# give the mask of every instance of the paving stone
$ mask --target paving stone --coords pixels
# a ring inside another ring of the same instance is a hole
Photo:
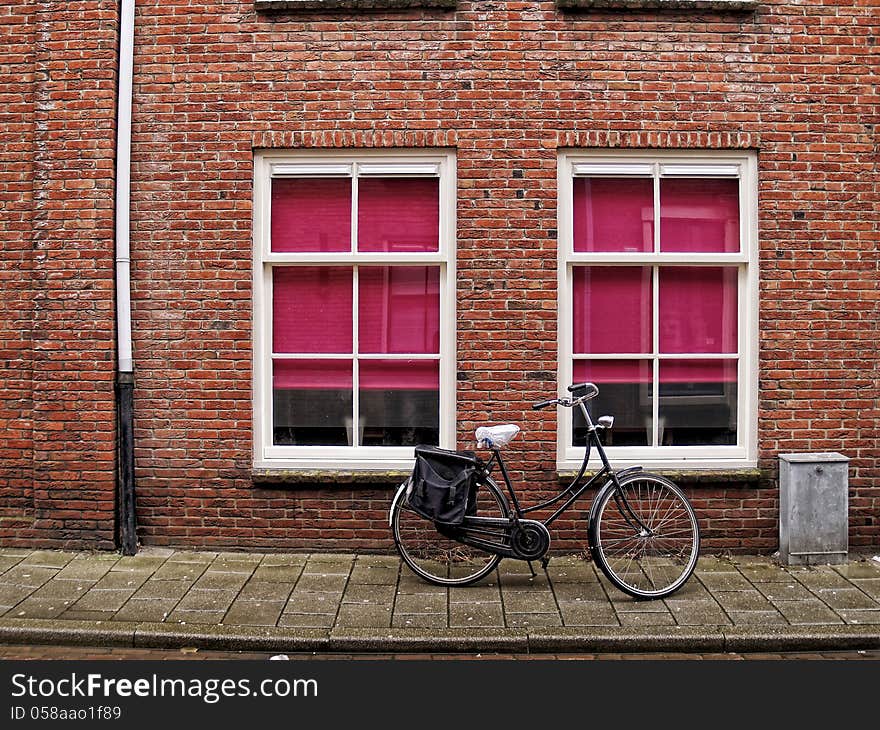
[[[761,583],[757,587],[767,598],[774,602],[779,601],[803,601],[813,599],[815,596],[807,589],[797,583]]]
[[[340,604],[341,594],[337,592],[307,592],[294,590],[289,599],[284,609],[284,613],[307,613],[336,614]]]
[[[342,592],[346,586],[348,578],[347,574],[303,574],[296,584],[297,590],[312,591],[316,592],[337,591]]]
[[[444,618],[444,624],[447,613],[447,597],[443,594],[414,594],[410,595],[402,594],[398,594],[395,603],[395,613],[412,614],[442,614]]]
[[[68,579],[73,580],[78,579],[98,581],[113,567],[118,557],[113,560],[98,560],[90,558],[81,559],[77,558],[69,562],[56,576],[60,579]]]
[[[356,562],[349,579],[349,583],[369,585],[373,584],[380,585],[396,583],[398,574],[398,568],[381,567],[371,566],[363,566]]]
[[[506,623],[509,628],[549,627],[562,627],[562,621],[559,614],[543,614],[527,613],[523,614],[517,613],[505,613]]]
[[[334,627],[345,628],[387,628],[391,626],[391,611],[389,607],[374,605],[345,604],[340,607]]]
[[[265,555],[261,553],[245,552],[219,552],[214,562],[223,562],[234,563],[238,562],[251,563],[260,563],[264,559]]]
[[[195,588],[191,590],[181,599],[176,608],[181,610],[192,611],[226,611],[234,600],[238,594],[238,591],[222,590],[199,590]]]
[[[503,625],[504,620],[502,605],[499,601],[494,603],[452,604],[449,610],[449,626],[456,628],[479,627],[493,627]]]
[[[264,566],[275,566],[275,565],[292,567],[295,566],[304,566],[307,560],[307,555],[303,554],[281,553],[274,554],[266,554],[259,565]]]
[[[736,566],[730,558],[713,555],[700,555],[697,560],[696,573],[719,571],[717,572],[736,572]]]
[[[226,610],[187,610],[175,609],[167,617],[166,622],[185,624],[201,624],[216,625],[222,623]]]
[[[68,601],[52,599],[41,599],[27,598],[16,606],[6,614],[6,618],[51,619],[56,618],[65,611],[72,605],[72,601]]]
[[[251,601],[237,600],[231,606],[223,619],[224,625],[233,624],[239,625],[274,626],[277,622],[285,605],[285,601]]]
[[[628,612],[619,615],[620,622],[623,627],[632,628],[637,628],[649,626],[671,626],[677,624],[671,613],[643,612]]]
[[[2,575],[3,573],[21,562],[23,558],[21,557],[10,556],[0,555],[0,579],[2,579]]]
[[[560,601],[559,608],[565,626],[615,626],[620,625],[616,614],[610,604],[606,601]]]
[[[143,599],[181,599],[193,586],[191,581],[155,580],[151,578],[139,587],[133,597]]]
[[[294,583],[276,582],[260,582],[252,579],[243,586],[238,597],[239,600],[276,600],[287,601],[293,591]]]
[[[840,575],[839,573],[829,567],[823,568],[813,567],[815,568],[791,568],[791,574],[797,581],[810,589],[833,588],[847,588],[852,586],[849,580]]]
[[[31,596],[36,599],[53,599],[70,600],[75,601],[82,597],[94,585],[92,581],[70,580],[51,580],[35,591]]]
[[[755,564],[753,565],[745,564],[739,566],[740,572],[750,581],[754,583],[775,582],[790,583],[791,579],[789,575],[779,568],[774,566],[763,564]]]
[[[5,572],[3,576],[3,583],[8,584],[34,588],[38,588],[60,573],[55,569],[32,566],[26,566],[18,565]],[[86,578],[89,576],[80,576],[62,576],[65,578]]]
[[[259,565],[259,558],[256,557],[252,560],[222,560],[219,557],[211,563],[207,572],[216,573],[243,574],[247,576],[251,575]]]
[[[834,570],[844,577],[850,579],[880,579],[880,562],[870,561],[858,562],[851,562],[846,564],[834,566]]]
[[[33,550],[21,548],[0,548],[0,556],[5,557],[14,557],[23,558],[31,554]]]
[[[731,621],[719,605],[713,600],[682,602],[676,602],[669,599],[668,603],[670,612],[677,624],[686,626],[710,625],[708,626],[730,625]]]
[[[880,579],[853,579],[852,584],[870,596],[875,599],[880,600]]]
[[[858,624],[873,625],[880,624],[880,610],[874,609],[869,610],[861,609],[839,609],[838,612],[843,619],[848,624]]]
[[[817,599],[802,601],[773,601],[777,609],[791,625],[812,624],[839,624],[843,621],[837,614]]]
[[[133,596],[113,617],[113,621],[142,622],[163,622],[177,604],[178,599],[140,599]]]
[[[604,589],[599,583],[588,584],[568,583],[554,584],[553,591],[557,599],[560,603],[564,601],[607,601],[608,599]]]
[[[347,577],[351,572],[354,562],[354,556],[326,555],[314,555],[310,555],[304,567],[303,572],[307,574],[330,575],[344,575]]]
[[[168,563],[182,563],[211,564],[217,557],[217,552],[193,551],[176,551],[165,561]]]
[[[114,611],[88,610],[77,610],[73,606],[57,617],[65,621],[110,621],[116,612]]]
[[[757,590],[753,589],[748,591],[717,591],[713,593],[714,600],[718,602],[725,611],[756,611],[773,612],[773,606],[764,595]]]
[[[271,582],[275,581],[289,583],[295,583],[299,578],[303,570],[303,565],[260,565],[253,573],[251,580],[262,582]]]
[[[510,570],[499,569],[499,577],[498,581],[503,588],[527,589],[534,588],[538,588],[546,590],[550,584],[549,576],[545,573],[541,572],[534,576],[527,572],[514,572]]]
[[[167,560],[150,576],[151,580],[169,580],[173,581],[184,580],[195,581],[205,572],[209,564],[207,563],[185,562],[179,562]]]
[[[25,565],[52,568],[60,570],[77,557],[77,553],[60,551],[51,551],[37,550],[23,558],[20,564]]]
[[[131,598],[134,593],[134,589],[112,589],[108,590],[91,590],[74,602],[73,607],[78,610],[97,611],[118,611]]]
[[[10,607],[16,605],[34,592],[38,588],[29,586],[13,585],[0,583],[0,606],[5,606]]]
[[[728,610],[727,613],[732,622],[737,626],[784,625],[788,624],[784,616],[774,609],[765,611],[746,611]]]
[[[392,620],[392,626],[396,628],[431,629],[443,629],[447,628],[447,613],[420,613],[416,614],[402,613],[395,611]]]
[[[371,584],[359,585],[353,585],[349,584],[344,593],[342,599],[342,604],[351,603],[368,604],[392,606],[396,592],[396,586],[392,585],[375,585]]]
[[[335,619],[335,614],[311,614],[283,613],[278,620],[278,626],[283,627],[314,628],[321,628],[330,629],[334,625]]]
[[[854,610],[859,609],[871,609],[875,610],[880,609],[880,604],[876,601],[861,591],[856,588],[843,588],[841,589],[820,589],[815,591],[816,596],[820,598],[826,605],[835,610],[846,609]]]
[[[724,591],[745,590],[752,588],[752,584],[740,572],[711,572],[709,573],[701,573],[696,576],[701,583],[710,591],[720,590]]]
[[[239,591],[249,578],[248,574],[242,573],[235,573],[215,572],[211,569],[202,574],[194,584],[193,588],[199,590],[212,590]]]
[[[448,589],[443,586],[439,586],[429,583],[418,577],[409,570],[403,570],[400,575],[397,582],[398,592],[411,594],[418,593],[433,593],[442,592],[445,594]]]
[[[147,573],[143,572],[134,573],[124,572],[108,572],[99,580],[93,584],[93,588],[101,590],[118,589],[130,588],[136,590],[151,576]]]
[[[151,573],[158,569],[167,560],[167,556],[159,556],[138,554],[133,556],[121,556],[111,569],[113,571],[143,572],[145,571]]]
[[[402,564],[401,558],[396,554],[391,555],[379,554],[361,554],[356,556],[355,567],[366,568],[391,569],[397,571],[401,568]]]
[[[504,604],[505,612],[516,613],[558,613],[556,601],[552,593],[548,591],[536,591],[508,590],[502,589],[502,599]]]
[[[498,585],[487,586],[481,585],[473,585],[475,586],[457,587],[450,587],[448,592],[450,603],[468,603],[476,601],[501,601],[501,593]]]
[[[618,591],[615,593],[611,594],[611,604],[615,611],[619,613],[636,612],[656,612],[663,613],[669,610],[662,600],[654,600],[648,601],[636,600]],[[687,599],[678,599],[683,603],[688,604]],[[666,599],[671,601],[673,599]]]

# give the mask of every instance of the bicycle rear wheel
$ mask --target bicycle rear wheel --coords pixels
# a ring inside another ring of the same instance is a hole
[[[592,556],[602,571],[615,586],[627,594],[640,599],[662,598],[676,592],[694,572],[699,552],[699,527],[693,509],[683,492],[669,480],[653,474],[639,473],[620,480],[620,490],[610,489],[600,494],[589,527],[589,539]]]
[[[422,517],[407,506],[405,498],[400,498],[394,506],[391,518],[394,543],[404,562],[418,575],[426,581],[439,585],[463,586],[476,582],[492,572],[502,559],[498,554],[462,543],[439,532],[434,523]],[[507,518],[509,511],[506,500],[495,484],[480,484],[477,494],[478,517]]]

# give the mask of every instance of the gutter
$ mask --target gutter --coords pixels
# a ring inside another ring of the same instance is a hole
[[[115,282],[117,353],[116,381],[117,447],[116,501],[117,523],[117,543],[124,555],[135,555],[137,550],[134,469],[134,430],[133,425],[134,368],[132,348],[130,256],[131,133],[135,7],[135,0],[120,0],[120,41],[119,45],[115,195]]]

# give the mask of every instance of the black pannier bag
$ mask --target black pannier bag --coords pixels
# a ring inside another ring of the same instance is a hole
[[[461,525],[467,515],[476,514],[477,473],[483,464],[476,455],[470,452],[456,452],[429,446],[416,446],[415,451],[416,460],[407,492],[407,503],[416,512],[427,519],[442,525]]]

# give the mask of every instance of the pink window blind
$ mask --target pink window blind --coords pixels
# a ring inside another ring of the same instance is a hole
[[[707,360],[669,360],[660,362],[660,383],[688,384],[707,383],[733,383],[737,381],[737,360]]]
[[[351,267],[315,266],[291,266],[273,268],[273,353],[352,353],[353,305],[353,271]]]
[[[273,388],[277,390],[288,389],[329,390],[351,390],[353,386],[353,363],[349,360],[277,360],[273,361]]]
[[[661,267],[659,274],[659,305],[660,353],[735,353],[737,349],[737,269],[733,267]]]
[[[361,390],[439,390],[439,360],[362,360],[359,363],[359,381]]]
[[[439,353],[440,327],[439,266],[366,267],[359,268],[359,351],[365,353],[391,353],[408,354]]]
[[[653,366],[651,360],[598,360],[596,361],[575,361],[573,369],[573,382],[593,382],[600,385],[605,384],[650,384],[653,379]]]
[[[573,269],[574,281],[573,344],[575,353],[591,354],[622,353],[648,353],[652,350],[651,333],[652,324],[651,267],[580,266]]]
[[[740,245],[739,216],[739,183],[737,179],[715,179],[665,178],[660,181],[660,251],[678,252],[722,253],[739,251]]]
[[[439,250],[439,180],[435,178],[375,178],[365,177],[359,179],[358,210],[358,252],[429,252]]]
[[[351,250],[351,226],[352,182],[350,178],[325,178],[291,179],[276,178],[272,180],[271,209],[271,249],[275,252],[338,252]]]
[[[645,252],[653,250],[654,223],[653,182],[652,178],[574,178],[573,183],[573,214],[574,252]]]

